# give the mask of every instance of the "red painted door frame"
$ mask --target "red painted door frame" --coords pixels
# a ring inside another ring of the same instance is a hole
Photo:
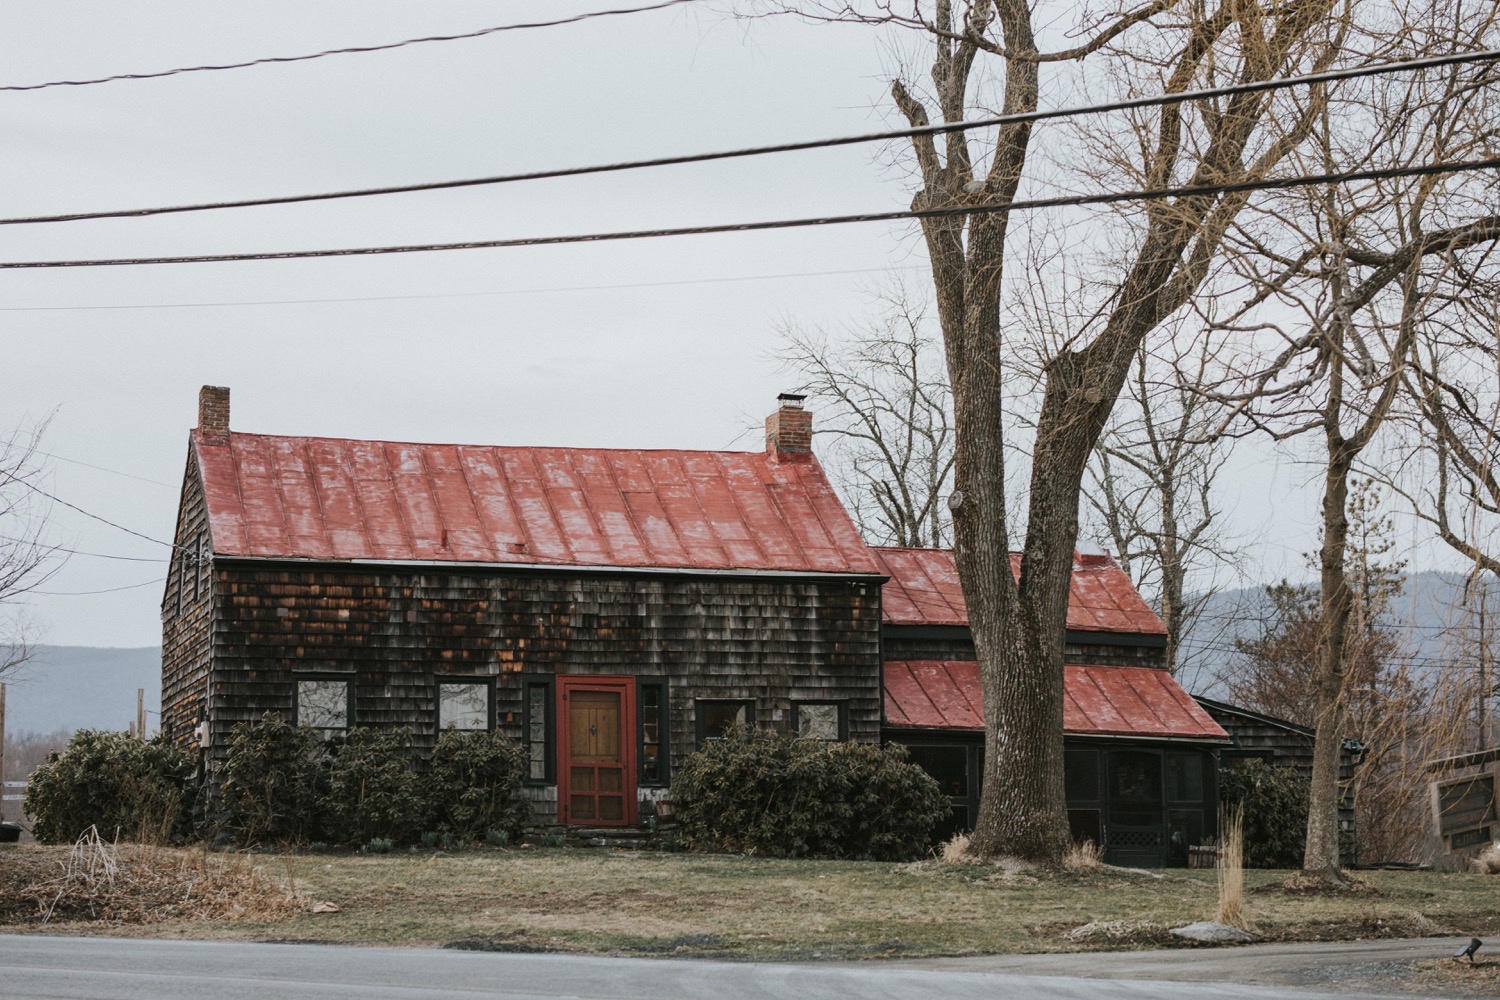
[[[559,822],[570,825],[603,826],[633,826],[637,823],[636,684],[634,677],[621,676],[557,675],[556,679],[558,732],[557,750],[558,760],[557,790]],[[620,783],[623,800],[620,819],[599,819],[599,808],[593,809],[594,816],[577,818],[573,815],[574,767],[580,768],[579,778],[588,778],[584,771],[592,771],[591,789],[578,793],[590,795],[595,805],[599,804],[599,778],[602,771],[615,769],[611,766],[592,759],[575,763],[573,756],[573,696],[578,693],[618,693],[620,709],[619,732]]]

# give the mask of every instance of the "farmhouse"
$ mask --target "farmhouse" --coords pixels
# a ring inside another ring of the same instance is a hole
[[[209,772],[222,760],[231,727],[271,712],[334,734],[353,726],[410,727],[417,745],[431,745],[445,728],[498,729],[525,746],[536,821],[597,827],[642,824],[668,791],[674,762],[735,722],[774,728],[821,740],[901,740],[951,792],[955,824],[966,824],[977,795],[981,721],[974,655],[951,553],[866,546],[811,451],[811,414],[788,395],[766,421],[766,448],[751,453],[441,445],[248,434],[230,430],[228,388],[204,387],[189,448],[163,613],[163,732],[182,744],[196,743]],[[1102,842],[1116,859],[1179,860],[1176,845],[1212,829],[1213,747],[1228,740],[1160,667],[1162,627],[1111,559],[1082,556],[1075,572],[1068,638],[1068,795],[1076,831]]]

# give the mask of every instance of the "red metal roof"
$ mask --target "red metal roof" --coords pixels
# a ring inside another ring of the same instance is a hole
[[[1165,670],[1151,668],[1068,664],[1064,666],[1064,732],[1073,735],[1195,739],[1228,742],[1229,736]],[[898,729],[983,730],[983,703],[977,663],[973,661],[893,661],[883,664],[885,724]]]
[[[873,550],[886,575],[891,577],[882,590],[883,618],[888,625],[969,625],[967,611],[952,550],[940,549],[878,547]],[[1075,554],[1066,625],[1067,629],[1165,635],[1167,628],[1135,589],[1119,565],[1107,554]],[[1019,579],[1020,553],[1011,553],[1012,569]]]
[[[879,568],[816,460],[776,461],[761,453],[472,446],[253,435],[208,436],[195,431],[192,438],[205,490],[214,551],[217,555],[331,561],[438,562],[880,574]]]

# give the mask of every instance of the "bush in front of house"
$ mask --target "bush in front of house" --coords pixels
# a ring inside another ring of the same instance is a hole
[[[146,741],[125,733],[88,729],[76,732],[62,751],[52,751],[30,778],[23,809],[34,820],[33,835],[43,843],[70,843],[94,826],[105,840],[128,839],[161,844],[184,832],[191,810],[194,763],[192,756],[171,746],[162,736]]]
[[[484,838],[490,841],[516,842],[530,816],[530,806],[519,794],[529,764],[525,752],[517,743],[494,731],[461,731],[450,729],[441,735],[430,756],[423,784],[429,808],[428,827],[467,843]]]
[[[219,830],[244,844],[305,845],[316,842],[369,850],[372,845],[396,846],[416,843],[430,834],[433,844],[462,845],[496,834],[496,839],[515,842],[531,813],[518,793],[527,764],[522,748],[498,732],[445,732],[428,756],[412,750],[410,729],[387,731],[358,728],[331,740],[311,728],[291,725],[272,712],[258,722],[236,724],[231,735],[212,814]]]
[[[673,798],[682,838],[694,848],[779,856],[905,860],[922,854],[934,825],[949,814],[950,805],[935,781],[909,759],[904,747],[816,741],[764,730],[738,727],[723,738],[713,740],[684,760],[673,782]]]
[[[237,723],[231,732],[214,799],[214,819],[220,830],[247,845],[258,843],[305,844],[323,839],[327,808],[329,751],[317,730],[288,723],[275,713],[266,713],[258,723]]]
[[[1260,760],[1247,760],[1219,773],[1220,800],[1227,805],[1242,805],[1243,812],[1244,864],[1251,868],[1300,868],[1303,862],[1311,781],[1292,767],[1276,766]]]
[[[411,752],[411,731],[405,728],[389,731],[360,728],[351,730],[330,760],[325,816],[332,841],[351,846],[362,846],[378,840],[399,844],[410,843],[421,833],[428,805],[420,790]]]

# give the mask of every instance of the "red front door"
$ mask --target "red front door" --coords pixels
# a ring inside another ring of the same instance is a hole
[[[565,824],[589,826],[634,826],[637,812],[635,770],[634,679],[560,676],[557,680],[560,709],[558,803],[559,820]]]

